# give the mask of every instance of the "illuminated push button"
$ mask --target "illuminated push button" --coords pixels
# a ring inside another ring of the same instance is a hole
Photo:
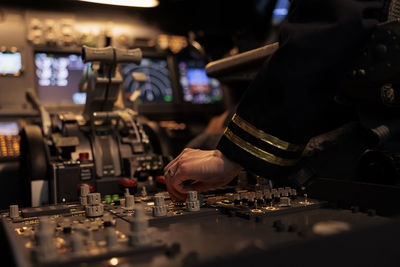
[[[105,195],[105,200],[106,204],[110,204],[112,201],[111,195]]]
[[[166,216],[167,214],[167,209],[165,203],[164,197],[161,195],[155,195],[154,198],[153,215],[155,217],[159,217]]]
[[[200,209],[200,203],[197,196],[197,191],[189,191],[187,197],[188,200],[186,204],[189,211],[199,211]]]
[[[87,152],[82,152],[84,153],[79,153],[79,160],[82,161],[88,161],[89,159],[89,153]]]
[[[10,218],[15,219],[13,218],[18,218],[19,216],[19,209],[18,205],[10,205],[9,210],[9,214]]]
[[[112,197],[112,201],[115,201],[113,202],[119,201],[119,195],[117,194],[113,194]]]

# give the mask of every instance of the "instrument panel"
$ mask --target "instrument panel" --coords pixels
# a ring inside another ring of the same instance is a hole
[[[354,233],[390,224],[393,220],[375,215],[371,216],[365,213],[330,208],[326,202],[295,195],[292,188],[256,190],[234,190],[228,193],[206,194],[199,195],[190,191],[186,202],[171,202],[166,191],[148,195],[142,192],[132,195],[128,192],[121,196],[116,195],[103,197],[96,193],[81,192],[81,201],[77,203],[68,203],[45,207],[20,209],[13,204],[8,211],[1,214],[1,225],[6,237],[3,241],[12,249],[14,263],[18,266],[74,266],[81,264],[90,266],[201,266],[232,264],[232,259],[241,265],[245,262],[260,263],[267,261],[271,264],[288,264],[290,257],[275,257],[270,255],[274,253],[287,254],[286,247],[290,247],[293,252],[306,248],[317,250],[323,240],[327,245],[333,237],[345,237]],[[325,251],[324,255],[328,255],[331,251]]]

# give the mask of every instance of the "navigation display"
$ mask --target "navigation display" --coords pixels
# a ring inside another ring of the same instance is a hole
[[[51,53],[42,52],[40,53],[35,53],[35,62],[38,94],[39,98],[42,103],[73,104],[85,104],[86,100],[86,93],[79,92],[79,84],[81,80],[83,70],[87,65],[83,63],[83,62],[79,54]]]
[[[167,61],[165,58],[154,58],[144,57],[142,60],[140,65],[132,64],[125,64],[122,68],[122,72],[124,79],[125,96],[128,101],[136,90],[140,90],[140,94],[139,103],[148,102],[173,102],[173,93]],[[134,79],[132,73],[143,73],[147,78],[147,82],[139,82]]]
[[[208,104],[217,102],[222,99],[222,92],[219,81],[213,78],[209,78],[206,73],[205,69],[205,65],[203,61],[199,60],[189,60],[185,61],[180,61],[179,63],[180,83],[182,87],[183,93],[183,101],[196,104]]]
[[[0,75],[19,75],[22,67],[21,54],[18,52],[0,52]]]

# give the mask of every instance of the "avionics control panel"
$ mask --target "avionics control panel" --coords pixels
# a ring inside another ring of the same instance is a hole
[[[18,266],[76,266],[83,263],[87,266],[136,266],[137,264],[147,266],[204,266],[215,264],[238,255],[246,256],[250,252],[259,252],[268,253],[284,245],[295,244],[302,246],[309,241],[322,239],[337,234],[343,234],[390,222],[390,219],[347,210],[335,210],[327,207],[327,203],[301,196],[297,196],[297,192],[291,188],[267,189],[254,191],[244,190],[235,190],[227,193],[198,195],[195,191],[189,192],[186,202],[171,202],[166,191],[148,196],[145,189],[133,196],[127,190],[123,196],[113,195],[102,196],[97,193],[89,193],[89,188],[82,187],[80,202],[59,205],[20,209],[15,205],[11,205],[9,211],[1,213],[2,225],[6,238],[3,240],[13,253],[13,261]]]

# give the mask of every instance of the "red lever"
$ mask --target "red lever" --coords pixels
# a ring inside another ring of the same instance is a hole
[[[156,182],[159,183],[166,184],[166,181],[164,176],[157,176],[155,179]]]
[[[119,180],[119,184],[125,187],[137,187],[137,181],[132,179],[124,178],[120,178]]]

